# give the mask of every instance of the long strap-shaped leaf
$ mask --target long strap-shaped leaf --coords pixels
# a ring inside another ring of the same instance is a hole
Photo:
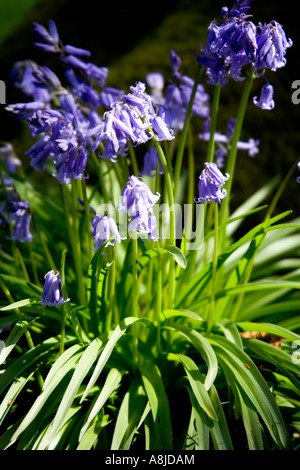
[[[125,394],[120,407],[114,430],[111,446],[111,450],[127,450],[130,448],[132,441],[140,423],[141,417],[143,414],[147,405],[147,398],[143,387],[139,378],[134,380]]]
[[[72,351],[73,353],[70,358],[67,350],[59,359],[61,365],[58,370],[56,367],[56,372],[54,376],[51,373],[52,379],[47,381],[47,383],[42,392],[37,398],[17,429],[12,437],[11,442],[15,442],[19,437],[32,423],[35,418],[40,414],[40,420],[43,420],[43,408],[47,401],[51,395],[56,389],[64,378],[68,372],[74,368],[76,363],[82,352],[77,349]],[[61,359],[64,354],[69,358],[63,363],[62,363]],[[46,413],[48,411],[44,411]]]
[[[100,338],[96,338],[87,346],[80,359],[77,365],[70,382],[64,394],[53,421],[51,433],[49,439],[51,440],[59,429],[62,423],[64,418],[71,406],[79,388],[82,382],[88,373],[90,369],[96,360],[98,355],[99,351],[103,344],[103,342]]]
[[[168,326],[167,328],[178,332],[184,336],[189,339],[196,349],[201,355],[207,364],[208,368],[207,374],[205,378],[204,385],[207,391],[213,384],[218,372],[218,363],[216,355],[213,349],[207,339],[194,329],[190,328],[180,325],[175,326]]]
[[[245,352],[230,341],[223,337],[215,335],[211,335],[208,339],[212,345],[216,353],[219,362],[225,374],[229,384],[233,384],[233,389],[237,386],[244,391],[264,421],[273,439],[280,448],[285,448],[287,444],[287,431],[281,414],[278,408],[274,398],[268,386],[260,372],[253,361]]]
[[[217,415],[208,393],[204,385],[204,376],[200,373],[199,369],[193,360],[189,357],[185,355],[181,354],[175,354],[171,353],[167,356],[181,362],[184,368],[187,375],[188,380],[190,384],[195,397],[198,403],[201,408],[207,415],[211,420],[217,421],[218,419]]]
[[[105,382],[101,390],[96,398],[93,403],[88,413],[84,424],[81,429],[79,437],[79,443],[83,439],[94,419],[101,410],[108,399],[113,392],[115,390],[119,387],[122,376],[121,372],[116,369],[111,369],[108,374]]]
[[[150,404],[154,425],[158,448],[157,450],[172,450],[172,425],[169,404],[160,372],[157,366],[152,361],[147,361],[144,365],[140,366],[140,370],[145,390]]]
[[[131,325],[136,322],[146,322],[146,319],[141,319],[133,317],[128,317],[121,322],[115,329],[111,335],[109,340],[103,350],[97,363],[94,371],[87,386],[82,398],[81,401],[83,401],[89,392],[96,382],[107,362],[117,342]]]

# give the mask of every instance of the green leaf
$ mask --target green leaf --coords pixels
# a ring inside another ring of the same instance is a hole
[[[186,268],[187,264],[186,258],[182,251],[177,247],[172,245],[168,245],[163,248],[164,251],[168,253],[174,258],[178,265],[184,269]]]
[[[213,385],[209,391],[209,395],[217,415],[217,421],[214,421],[211,429],[210,430],[215,450],[233,450],[233,446],[225,415],[223,409],[216,387]]]
[[[157,450],[172,450],[172,427],[171,418],[168,399],[165,391],[164,386],[160,372],[157,366],[152,361],[148,361],[140,367],[140,370],[145,390],[150,404],[155,430],[157,442],[159,446]]]
[[[38,363],[42,364],[48,361],[55,351],[55,350],[59,348],[59,338],[55,337],[51,337],[46,340],[33,348],[29,350],[11,364],[8,367],[2,375],[0,375],[0,393],[14,380],[26,370],[29,371],[26,373],[30,374],[34,366]],[[65,345],[74,340],[74,338],[65,338]]]
[[[185,355],[181,354],[177,354],[169,353],[169,357],[181,362],[185,370],[188,379],[195,397],[199,405],[211,420],[217,421],[218,419],[217,415],[210,399],[206,388],[204,385],[204,375],[200,373],[199,369],[193,360],[189,357]]]
[[[112,333],[110,338],[104,348],[95,367],[94,371],[88,383],[85,391],[83,395],[82,400],[83,401],[89,392],[96,382],[101,373],[110,357],[115,346],[118,341],[130,326],[136,322],[147,322],[147,319],[141,319],[133,317],[128,317],[121,322],[115,329]]]
[[[265,332],[277,335],[291,341],[295,341],[300,340],[300,335],[289,330],[281,326],[273,324],[267,323],[244,322],[237,322],[236,325],[243,331],[252,331]]]
[[[29,298],[25,299],[12,303],[11,304],[0,308],[1,311],[8,311],[23,307],[34,304],[35,303],[39,304],[40,303],[38,299],[39,298]]]
[[[14,348],[20,338],[23,334],[28,328],[29,323],[25,321],[19,321],[13,328],[7,339],[5,340],[5,344],[4,348],[1,349],[0,354],[0,365],[3,364],[11,352]]]
[[[49,439],[51,440],[59,429],[62,423],[65,416],[69,410],[81,384],[84,379],[88,373],[94,362],[96,361],[99,351],[103,344],[102,340],[100,338],[96,338],[86,347],[78,363],[68,386],[64,394],[54,419]]]
[[[18,377],[11,385],[3,399],[0,405],[0,425],[1,425],[5,417],[10,410],[19,394],[34,374],[34,371],[27,376],[26,375]]]
[[[79,442],[84,439],[84,435],[88,432],[90,426],[94,419],[99,413],[110,396],[119,386],[121,381],[122,375],[118,370],[113,368],[109,372],[107,376],[106,380],[101,390],[98,395],[95,399],[93,404],[88,412],[85,422],[81,429],[79,437]]]
[[[29,427],[38,416],[40,416],[40,422],[43,418],[43,413],[47,413],[47,409],[43,409],[49,398],[54,391],[57,393],[56,390],[69,372],[71,370],[75,367],[75,365],[82,353],[81,349],[76,348],[78,350],[72,349],[72,355],[70,358],[70,353],[67,349],[58,359],[60,365],[59,369],[56,364],[54,364],[55,370],[55,376],[51,372],[51,368],[50,371],[51,379],[49,378],[45,380],[46,385],[40,395],[37,397],[32,406],[24,418],[12,437],[11,441],[13,442],[17,440],[22,433]],[[63,355],[65,360],[66,359],[63,365],[62,360]],[[55,394],[53,398],[56,398]]]
[[[280,448],[285,448],[287,444],[287,431],[281,414],[277,406],[274,398],[268,386],[260,372],[250,357],[240,348],[230,341],[223,337],[215,335],[211,335],[208,339],[215,351],[219,362],[225,374],[228,381],[234,392],[236,387],[244,391],[251,402],[264,421],[273,439]]]
[[[161,320],[169,319],[173,317],[183,316],[186,317],[193,319],[194,320],[203,321],[205,320],[198,315],[198,314],[188,310],[182,309],[168,309],[161,312]]]
[[[209,450],[209,440],[210,428],[209,430],[210,421],[205,413],[199,405],[192,391],[188,386],[188,390],[192,407],[190,421],[186,436],[184,445],[183,450]]]
[[[139,379],[132,380],[132,382],[128,390],[125,394],[121,404],[115,425],[111,446],[110,450],[129,450],[130,447],[135,434],[139,426],[141,418],[147,404],[147,398],[143,387]]]
[[[207,391],[213,384],[218,372],[218,363],[216,355],[208,340],[197,331],[193,329],[180,325],[174,326],[168,326],[167,328],[178,332],[184,336],[189,339],[195,348],[200,354],[207,364],[208,368],[207,374],[205,378],[204,385]]]

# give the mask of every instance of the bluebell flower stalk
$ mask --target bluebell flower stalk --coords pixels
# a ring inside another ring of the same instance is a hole
[[[60,277],[59,272],[55,272],[54,270],[50,270],[45,276],[45,281],[42,295],[40,299],[41,301],[41,305],[46,306],[53,306],[58,307],[71,300],[68,298],[64,300],[61,289],[61,281]]]

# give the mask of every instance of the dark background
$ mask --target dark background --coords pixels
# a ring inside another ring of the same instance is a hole
[[[149,72],[160,71],[167,80],[170,75],[169,53],[172,48],[181,56],[184,73],[194,78],[197,66],[196,54],[205,43],[207,27],[212,19],[219,15],[222,5],[232,6],[230,1],[184,0],[140,2],[136,1],[111,2],[84,0],[40,0],[7,29],[0,45],[0,77],[7,85],[7,104],[24,101],[24,96],[10,83],[9,74],[15,61],[29,59],[50,67],[61,76],[63,71],[55,56],[40,51],[32,45],[36,38],[32,31],[32,22],[39,22],[46,26],[50,18],[56,21],[62,42],[91,50],[92,54],[89,60],[100,66],[106,66],[110,69],[107,84],[126,90],[138,80],[145,81],[145,75]],[[234,205],[238,205],[278,172],[283,178],[300,154],[300,105],[296,106],[291,102],[293,81],[300,80],[299,59],[299,6],[289,3],[254,0],[251,9],[254,23],[276,20],[283,25],[287,36],[293,40],[293,47],[287,50],[287,66],[275,72],[267,71],[266,76],[274,88],[275,109],[271,111],[263,111],[252,105],[252,97],[259,94],[264,81],[257,78],[252,90],[242,135],[243,141],[252,137],[260,140],[260,153],[253,159],[243,152],[239,154],[236,172]],[[27,165],[28,161],[24,154],[31,144],[26,126],[7,113],[2,105],[0,109],[0,140],[13,142],[19,158]],[[228,118],[235,116],[244,84],[231,81],[222,91],[218,127],[219,132],[225,132]],[[295,182],[299,173],[296,171],[278,206],[278,210],[294,209],[294,216],[298,216],[300,211],[300,186]],[[17,6],[26,7],[26,0],[11,0],[11,2],[0,0],[2,24],[5,20],[7,9],[14,9],[16,16],[21,16]],[[205,157],[205,144],[196,141],[196,159],[200,169]],[[201,132],[201,121],[195,121],[194,127],[195,133]],[[213,87],[208,85],[204,76],[203,81],[208,93],[213,94]]]

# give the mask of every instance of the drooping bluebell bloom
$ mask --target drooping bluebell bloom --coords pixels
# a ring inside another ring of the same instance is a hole
[[[227,131],[225,135],[219,132],[215,132],[214,136],[214,140],[218,147],[215,152],[215,160],[219,168],[224,167],[224,157],[228,155],[230,149],[231,143],[233,136],[236,122],[236,118],[229,118],[227,125]],[[252,157],[259,153],[259,140],[251,138],[247,142],[243,141],[238,141],[237,145],[237,149],[240,150],[247,151],[249,156]],[[198,133],[198,138],[205,141],[209,141],[210,137],[210,124],[209,119],[203,123],[204,132],[199,134]]]
[[[291,39],[287,39],[282,26],[277,21],[271,21],[269,24],[259,25],[258,29],[257,42],[258,47],[256,60],[254,66],[259,70],[268,68],[274,71],[286,65],[286,60],[285,56],[287,48],[291,47],[293,43]]]
[[[221,203],[221,200],[227,196],[227,192],[225,188],[222,189],[222,187],[229,178],[231,176],[228,174],[223,175],[215,163],[210,163],[206,162],[204,165],[204,169],[201,173],[199,179],[199,198],[194,200],[196,203],[200,203],[213,202]]]
[[[147,75],[147,83],[151,88],[152,96],[156,103],[161,104],[168,110],[168,117],[171,128],[178,129],[182,129],[183,127],[188,105],[191,97],[194,81],[190,77],[181,74],[180,70],[181,66],[181,58],[171,49],[170,54],[171,66],[173,70],[172,81],[166,88],[166,95],[163,99],[163,93],[164,81],[161,74],[151,74]],[[209,96],[205,91],[202,84],[198,84],[192,108],[192,115],[196,115],[202,117],[207,118],[209,114],[209,105],[208,107]]]
[[[118,155],[127,155],[128,141],[135,145],[147,142],[153,136],[158,140],[170,140],[174,138],[174,134],[170,127],[163,107],[159,107],[156,109],[153,104],[151,98],[145,91],[145,84],[139,81],[135,86],[130,87],[131,93],[124,95],[120,101],[112,103],[110,110],[104,113],[104,125],[98,124],[95,129],[91,129],[87,134],[88,137],[95,135],[96,136],[92,151],[94,151],[105,140],[105,146],[104,151],[100,156],[116,162]]]
[[[122,190],[121,195],[122,201],[118,208],[119,212],[128,212],[130,216],[130,223],[128,227],[129,230],[133,230],[145,237],[145,233],[149,239],[156,240],[157,238],[157,225],[153,218],[153,207],[161,196],[158,193],[154,195],[147,184],[138,177],[131,175],[127,184]]]
[[[229,78],[233,78],[236,82],[244,79],[242,73],[243,67],[255,61],[257,48],[256,33],[256,28],[253,22],[247,20],[244,14],[237,10],[231,15],[226,15],[219,25],[218,21],[213,21],[208,28],[208,37],[206,46],[202,50],[203,54],[197,57],[198,62],[203,66],[207,68],[208,83],[216,85],[220,85],[224,87]]]
[[[22,243],[33,240],[33,236],[30,232],[30,226],[31,216],[29,211],[30,207],[29,203],[26,201],[11,201],[8,206],[8,222],[14,222],[13,233],[10,239],[12,240],[16,240]]]
[[[154,195],[151,191],[149,187],[142,179],[135,176],[131,175],[126,185],[122,190],[121,194],[122,202],[120,206],[119,204],[118,210],[122,212],[128,212],[132,216],[136,216],[137,213],[146,212],[148,213],[150,209],[156,204],[160,197],[159,193]]]
[[[21,160],[17,157],[14,151],[13,146],[9,143],[2,143],[4,144],[0,144],[0,161],[5,163],[6,170],[10,172],[11,173],[15,173],[17,170],[22,164]]]
[[[144,167],[142,172],[140,172],[140,176],[144,176],[153,177],[158,174],[163,174],[163,169],[161,161],[157,150],[155,146],[154,145],[150,147],[150,148],[146,153],[144,157]],[[158,165],[158,172],[157,169],[157,163]]]
[[[265,84],[262,89],[261,94],[259,100],[257,96],[256,95],[253,99],[254,104],[264,110],[271,110],[274,108],[275,104],[273,97],[274,89],[273,91],[273,86],[269,84]]]
[[[107,214],[103,216],[96,214],[94,218],[93,218],[91,222],[93,239],[94,241],[94,251],[98,250],[105,242],[104,248],[110,245],[112,246],[116,243],[121,243],[122,239],[120,235],[115,221],[112,217]],[[112,240],[110,239],[115,238]]]
[[[71,300],[68,298],[64,300],[61,289],[61,280],[59,276],[59,272],[54,273],[54,270],[50,270],[45,276],[45,281],[41,298],[40,298],[42,306],[53,306],[58,307]]]

